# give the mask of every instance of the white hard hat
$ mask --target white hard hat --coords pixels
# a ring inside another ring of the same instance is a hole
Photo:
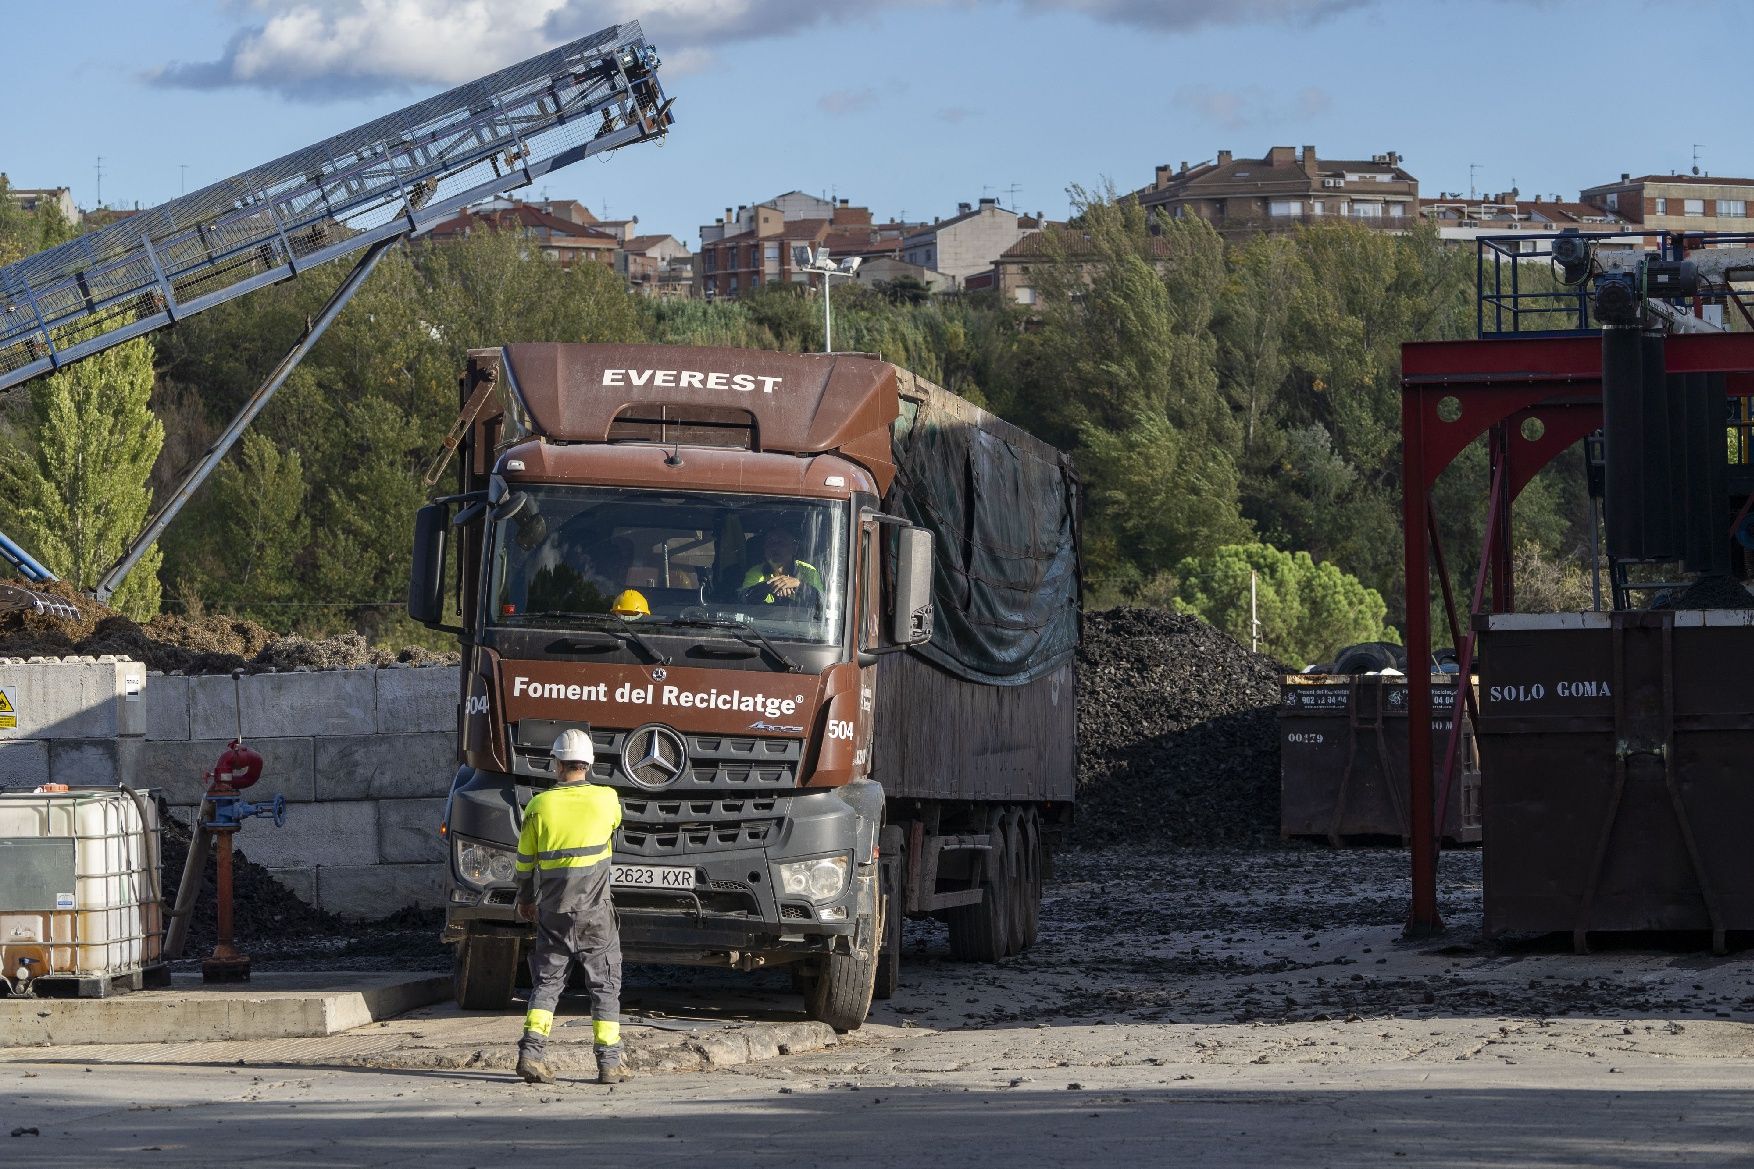
[[[552,758],[559,762],[570,762],[590,765],[594,763],[594,747],[590,736],[586,732],[575,728],[563,731],[554,741],[551,750]]]

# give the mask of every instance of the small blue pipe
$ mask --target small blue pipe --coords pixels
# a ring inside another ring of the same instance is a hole
[[[0,555],[29,580],[35,583],[55,581],[57,577],[21,547],[4,534],[0,532]]]

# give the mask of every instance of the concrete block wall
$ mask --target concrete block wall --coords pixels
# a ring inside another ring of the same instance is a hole
[[[240,830],[236,845],[252,860],[269,868],[294,894],[333,913],[374,918],[410,905],[439,907],[443,904],[446,852],[438,828],[455,765],[457,668],[415,667],[259,674],[241,678],[148,674],[140,663],[114,658],[0,659],[0,692],[12,708],[13,726],[0,709],[0,786],[20,791],[48,781],[104,785],[120,782],[161,791],[180,820],[190,821],[205,789],[203,777],[239,730],[264,760],[264,775],[249,797],[284,794],[289,804],[285,827],[254,817]]]
[[[23,791],[50,781],[104,785],[130,780],[143,744],[147,718],[144,695],[146,672],[143,665],[125,658],[84,656],[61,658],[0,658],[0,786]]]
[[[263,865],[302,899],[347,917],[379,917],[409,905],[438,908],[443,902],[447,855],[438,829],[455,766],[457,675],[456,667],[393,667],[389,668],[260,674],[243,677],[151,675],[147,682],[137,784],[162,790],[181,819],[190,820],[203,791],[202,777],[240,728],[247,743],[264,757],[263,777],[247,797],[286,796],[287,822],[278,830],[265,818],[251,818],[240,831],[235,843],[250,860]]]

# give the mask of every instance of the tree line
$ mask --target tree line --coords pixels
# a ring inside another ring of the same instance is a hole
[[[1473,328],[1473,254],[1422,230],[1400,235],[1342,223],[1227,242],[1197,218],[1151,223],[1132,200],[1075,189],[1075,216],[1033,265],[1034,312],[987,293],[928,298],[909,285],[835,288],[836,348],[880,353],[1072,452],[1086,485],[1087,604],[1143,603],[1194,611],[1247,640],[1252,579],[1264,649],[1294,664],[1322,660],[1346,642],[1395,638],[1399,613],[1399,345],[1406,340],[1464,338]],[[629,294],[613,273],[593,264],[566,269],[533,255],[517,235],[487,233],[440,245],[417,243],[389,254],[117,598],[130,614],[222,612],[313,635],[357,628],[386,643],[426,639],[399,611],[421,475],[457,412],[456,379],[467,349],[516,341],[633,342],[820,350],[823,320],[812,291],[774,285],[735,301],[655,301]],[[337,266],[229,303],[37,382],[0,405],[5,450],[0,470],[18,505],[6,531],[73,583],[90,585],[296,338],[344,273]],[[1581,468],[1560,463],[1518,501],[1517,530],[1535,564],[1568,560],[1587,539]],[[1476,554],[1485,454],[1474,450],[1438,485],[1446,539],[1464,581]],[[0,259],[14,259],[64,237],[66,229],[0,200]]]

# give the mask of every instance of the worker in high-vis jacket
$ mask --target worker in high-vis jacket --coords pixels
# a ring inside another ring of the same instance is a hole
[[[588,732],[569,728],[555,739],[551,752],[557,772],[556,785],[535,795],[526,806],[518,846],[518,910],[522,919],[536,923],[536,937],[530,955],[532,985],[516,1071],[528,1083],[553,1083],[546,1056],[555,1011],[574,962],[581,968],[591,999],[598,1083],[614,1083],[622,1080],[619,1005],[622,978],[620,941],[611,897],[612,837],[622,818],[615,790],[588,782],[595,752]]]

